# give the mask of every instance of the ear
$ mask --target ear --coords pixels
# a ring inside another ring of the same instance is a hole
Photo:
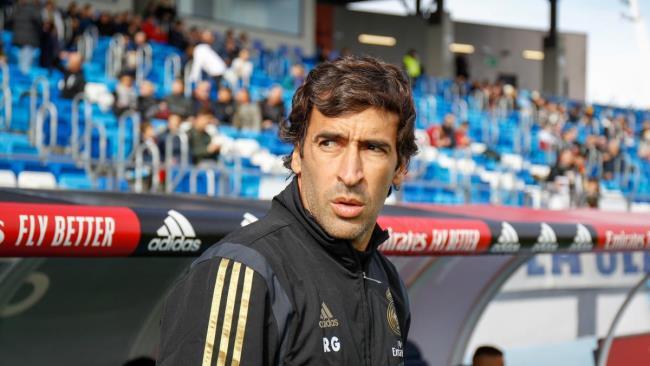
[[[301,171],[301,159],[300,148],[299,146],[295,146],[293,151],[292,154],[291,169],[296,176],[300,175]]]
[[[402,183],[407,173],[407,168],[402,164],[400,164],[400,165],[397,169],[394,176],[393,175],[392,184],[395,186],[401,186]]]

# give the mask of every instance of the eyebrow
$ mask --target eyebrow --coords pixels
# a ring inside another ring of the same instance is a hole
[[[343,134],[335,132],[324,131],[315,135],[312,142],[316,142],[321,139],[341,141],[348,139]],[[385,150],[389,152],[392,150],[391,144],[384,140],[372,139],[366,139],[364,140],[360,140],[360,144],[365,145],[373,145]]]

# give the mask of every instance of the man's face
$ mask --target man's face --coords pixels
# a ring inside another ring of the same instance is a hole
[[[504,360],[502,356],[494,356],[484,355],[480,357],[479,357],[476,363],[475,362],[475,366],[503,366],[505,365]]]
[[[328,234],[337,238],[351,240],[356,249],[364,250],[373,230],[378,214],[382,207],[392,184],[400,184],[405,174],[404,168],[396,169],[398,160],[396,147],[398,118],[396,114],[373,108],[369,108],[362,112],[333,118],[327,117],[314,108],[311,115],[302,150],[302,157],[298,146],[293,152],[291,165],[293,172],[297,175],[303,204]]]

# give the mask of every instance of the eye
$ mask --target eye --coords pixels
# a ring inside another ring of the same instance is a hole
[[[337,145],[337,144],[336,140],[330,139],[324,139],[320,141],[318,145],[322,148],[325,149],[332,149],[336,147]]]
[[[377,153],[385,154],[387,152],[385,148],[379,145],[378,145],[370,143],[366,145],[366,149],[372,152]]]

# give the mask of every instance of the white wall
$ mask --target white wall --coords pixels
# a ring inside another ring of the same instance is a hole
[[[133,2],[137,0],[95,0],[91,1],[77,1],[77,4],[82,5],[89,3],[93,5],[94,8],[100,11],[120,12],[121,11],[131,11],[133,8]],[[66,8],[73,0],[57,0],[56,3],[60,8]]]

